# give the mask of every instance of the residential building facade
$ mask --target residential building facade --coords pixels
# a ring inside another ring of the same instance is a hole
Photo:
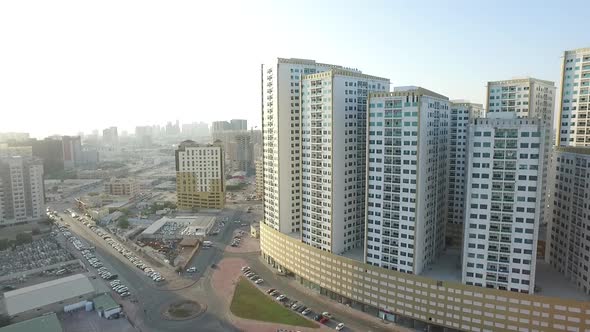
[[[451,110],[449,124],[450,128],[449,147],[448,200],[448,221],[446,229],[446,236],[448,244],[455,247],[462,245],[463,233],[463,223],[465,215],[465,186],[466,178],[467,148],[468,125],[478,118],[483,117],[483,105],[460,100],[453,100],[450,105]]]
[[[476,120],[469,128],[469,155],[467,167],[468,180],[466,184],[467,202],[464,229],[462,279],[465,284],[533,294],[536,260],[536,251],[540,221],[543,214],[543,164],[546,140],[545,124],[541,120],[534,118],[511,119],[483,118]]]
[[[200,145],[191,140],[181,142],[175,153],[177,192],[177,207],[180,209],[194,209],[205,208],[220,209],[224,207],[225,201],[224,158],[223,149],[219,142],[209,145]]]
[[[557,132],[556,144],[563,146],[590,146],[590,123],[588,119],[590,104],[590,48],[581,48],[579,49],[565,51],[563,57],[561,77],[561,89],[558,115],[559,113]]]
[[[302,241],[318,248],[339,254],[352,249],[362,247],[364,238],[364,218],[365,168],[367,96],[372,91],[386,91],[390,88],[388,79],[363,74],[356,70],[330,69],[324,72],[302,76],[301,105],[301,205]]]
[[[278,58],[272,62],[261,66],[261,84],[262,88],[261,99],[263,152],[264,196],[264,221],[275,229],[285,233],[301,233],[301,222],[301,120],[300,116],[301,102],[301,81],[303,76],[332,69],[344,69],[340,66],[318,63],[313,60]]]
[[[549,224],[546,256],[551,266],[564,275],[586,294],[590,294],[590,262],[588,258],[590,254],[590,208],[588,204],[590,195],[590,147],[558,147],[555,152],[555,157],[552,178],[552,201],[550,205],[551,214],[547,217]]]
[[[32,157],[12,156],[0,158],[0,225],[7,225],[41,220],[45,215],[44,206],[45,202],[43,178],[43,164],[40,159]]]
[[[542,166],[542,176],[543,182],[540,187],[542,191],[541,200],[541,206],[546,207],[546,180],[548,176],[551,148],[553,144],[553,117],[555,102],[555,86],[554,82],[542,80],[534,78],[525,78],[500,81],[488,82],[487,91],[487,99],[489,107],[485,117],[492,118],[535,118],[541,120],[545,132],[544,155]],[[544,224],[544,215],[542,213],[538,224]]]
[[[394,88],[394,92],[376,93],[370,95],[369,103],[367,167],[368,171],[366,238],[366,263],[397,271],[419,275],[425,267],[432,263],[445,246],[444,237],[447,220],[447,201],[449,146],[450,103],[447,97],[419,87]]]
[[[257,160],[255,164],[255,168],[256,172],[255,174],[256,180],[256,199],[261,200],[263,199],[264,193],[264,182],[263,165],[263,161],[261,160]]]

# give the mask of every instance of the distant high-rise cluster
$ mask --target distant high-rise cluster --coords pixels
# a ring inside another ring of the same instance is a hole
[[[589,152],[583,149],[558,151],[551,159],[553,112],[556,98],[555,83],[533,78],[514,79],[488,82],[485,106],[462,100],[451,101],[447,97],[420,87],[409,86],[390,89],[388,79],[367,75],[358,70],[318,63],[312,60],[280,58],[261,67],[263,157],[264,223],[278,231],[300,238],[302,242],[325,251],[360,259],[374,266],[414,274],[422,274],[433,267],[447,247],[460,248],[462,257],[455,263],[460,267],[460,278],[464,284],[534,294],[538,247],[541,228],[548,224],[548,259],[555,268],[567,275],[588,294],[590,273],[583,258],[590,254],[589,247],[583,245],[585,231],[590,229],[590,219],[584,217],[588,206],[581,204],[585,189],[583,185]],[[590,129],[586,129],[590,92],[590,48],[565,52],[557,142],[562,145],[590,146]],[[556,185],[548,188],[548,178],[555,178]]]
[[[252,130],[248,132],[247,120],[239,119],[233,119],[229,121],[214,121],[212,124],[211,136],[214,141],[218,140],[222,142],[225,152],[225,156],[229,170],[237,172],[254,173],[255,169],[254,163],[257,157],[255,154],[256,138],[257,131]]]

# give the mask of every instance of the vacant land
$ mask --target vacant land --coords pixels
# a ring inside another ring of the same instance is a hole
[[[276,302],[270,297],[265,295],[251,283],[244,278],[240,278],[235,290],[230,309],[234,315],[243,318],[261,321],[291,325],[296,326],[317,328],[318,325],[306,319]]]

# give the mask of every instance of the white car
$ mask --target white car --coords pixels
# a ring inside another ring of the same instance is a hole
[[[286,296],[284,295],[279,295],[276,299],[276,300],[281,301],[284,299],[285,299]]]
[[[344,328],[344,324],[343,323],[339,323],[336,327],[335,329],[338,331],[342,330]]]
[[[261,278],[257,280],[256,279],[255,284],[259,284],[263,283],[264,280]]]

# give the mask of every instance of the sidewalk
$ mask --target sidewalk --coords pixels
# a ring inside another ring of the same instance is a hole
[[[278,330],[308,332],[329,331],[333,330],[321,325],[317,328],[307,328],[281,324],[258,321],[241,318],[233,315],[229,309],[233,295],[235,286],[239,277],[241,276],[241,267],[246,265],[246,261],[240,258],[225,258],[218,263],[218,267],[214,272],[211,278],[211,285],[217,295],[222,301],[225,308],[226,318],[236,327],[242,331],[249,332],[275,332]]]
[[[400,326],[392,322],[383,321],[379,318],[348,306],[334,301],[317,293],[310,289],[303,286],[293,279],[288,277],[278,276],[275,278],[290,287],[301,293],[326,306],[326,310],[338,314],[338,312],[343,313],[348,318],[359,321],[363,324],[367,326],[369,331],[373,328],[380,331],[384,330],[400,332],[415,332],[415,330]],[[258,256],[257,261],[272,273],[275,273],[274,269],[263,260],[261,256]]]

